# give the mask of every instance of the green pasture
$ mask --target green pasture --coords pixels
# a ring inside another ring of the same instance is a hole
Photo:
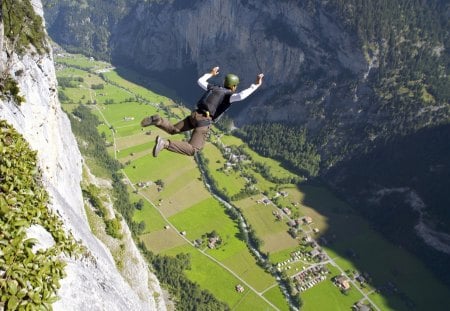
[[[348,292],[348,294],[343,294],[337,286],[335,286],[331,280],[327,279],[319,283],[315,286],[305,291],[300,294],[303,301],[303,305],[302,310],[309,311],[314,311],[318,310],[323,311],[349,311],[353,305],[363,297],[361,293],[352,287]]]
[[[116,154],[118,159],[122,162],[125,162],[129,160],[132,160],[138,157],[143,156],[149,156],[152,151],[154,144],[155,144],[154,139],[150,140],[148,135],[139,135],[141,136],[145,138],[146,138],[147,142],[139,145],[134,146],[127,148],[123,148],[123,146],[117,145],[117,149],[119,150]],[[133,137],[138,139],[140,138],[138,137]]]
[[[140,85],[147,85],[149,84],[157,86],[158,89],[165,88],[156,82],[150,80],[146,77],[139,74],[133,71],[124,68],[120,68],[120,70],[115,70],[104,73],[105,77],[110,80],[133,93],[141,97],[150,102],[155,103],[162,103],[166,104],[172,101],[168,98],[156,93],[149,89]],[[134,80],[132,81],[138,81],[135,83],[130,81],[126,79],[117,72],[119,71]],[[170,89],[166,91],[170,93]]]
[[[181,157],[173,153],[165,151],[156,159],[149,154],[143,157],[132,160],[130,165],[126,166],[124,170],[134,184],[139,181],[155,181],[160,179],[164,182],[164,186],[161,191],[157,192],[155,184],[142,192],[161,206],[161,211],[167,216],[172,215],[201,201],[210,196],[203,185],[199,172],[192,157]]]
[[[228,219],[224,211],[224,207],[221,206],[218,201],[211,197],[196,205],[182,211],[177,214],[170,217],[169,220],[173,224],[181,231],[186,231],[187,236],[191,241],[199,238],[204,234],[208,233],[214,230],[224,239],[228,241],[226,247],[235,244],[230,239],[230,237],[235,237],[239,231],[235,223]]]
[[[60,56],[56,56],[54,60],[58,63],[65,64],[69,66],[76,66],[88,71],[91,70],[95,70],[107,68],[111,67],[112,66],[108,63],[102,61],[92,60],[91,60],[85,56],[80,54],[64,54],[66,55],[62,57]]]
[[[280,311],[289,311],[289,307],[286,303],[286,300],[278,285],[273,287],[265,292],[264,292],[263,296],[270,301],[279,308]]]
[[[133,102],[123,102],[125,103],[120,103],[105,105],[97,105],[98,108],[111,125],[113,126],[116,131],[117,138],[130,136],[131,135],[148,131],[152,131],[156,127],[149,127],[142,129],[140,125],[141,120],[146,116],[155,114],[156,110],[154,106]]]
[[[131,165],[127,166],[124,170],[130,179],[134,183],[145,180],[152,180],[154,181],[160,179],[164,181],[167,187],[172,187],[170,181],[182,180],[182,182],[194,177],[191,172],[188,176],[183,176],[187,168],[194,168],[194,162],[193,158],[187,157],[180,157],[180,155],[165,151],[162,151],[158,158],[149,155],[133,160]]]
[[[133,215],[133,221],[139,223],[143,220],[145,223],[145,229],[144,233],[146,233],[161,230],[167,223],[163,218],[159,212],[149,201],[145,199],[140,195],[135,194],[131,192],[130,197],[133,203],[138,202],[140,198],[144,200],[144,205],[140,211],[136,209]]]
[[[118,158],[122,158],[125,157],[131,153],[138,153],[144,151],[148,145],[151,145],[151,150],[155,142],[155,135],[150,135],[154,132],[150,130],[142,131],[135,134],[129,136],[123,137],[115,137],[115,141],[117,148],[119,151],[117,154]],[[147,132],[151,132],[148,135]]]
[[[263,290],[274,283],[274,279],[261,268],[256,265],[256,260],[250,253],[245,243],[236,238],[239,234],[239,230],[237,226],[224,212],[224,208],[214,198],[209,198],[200,203],[177,214],[168,219],[179,231],[186,231],[186,236],[191,240],[199,239],[203,235],[215,231],[218,233],[222,241],[221,245],[216,249],[207,250],[208,254],[221,261],[259,290]]]
[[[123,79],[115,70],[113,71],[105,72],[104,75],[107,79],[117,84],[121,87],[143,98],[147,101],[157,104],[164,103],[168,102],[168,98],[155,93],[150,90],[143,87],[130,81]]]
[[[76,81],[76,83],[83,85],[88,86],[87,81],[91,81],[88,79],[94,79],[95,83],[100,83],[102,82],[101,78],[94,74],[94,75],[84,70],[76,68],[71,67],[67,67],[65,68],[57,71],[57,76],[60,77],[69,77],[74,79],[79,78],[83,78],[84,82],[80,82]],[[75,84],[75,81],[72,82]]]
[[[153,197],[164,200],[162,211],[166,217],[174,215],[185,209],[197,204],[210,197],[209,192],[204,188],[199,179],[199,172],[193,168],[183,176],[192,176],[192,179],[188,181],[183,179],[177,181],[177,187],[167,187]],[[195,175],[188,175],[193,174]]]
[[[257,181],[256,186],[261,192],[266,191],[271,191],[271,189],[275,189],[277,185],[274,183],[269,181],[263,177],[258,173],[254,171],[251,171],[251,175],[253,175]]]
[[[212,293],[220,300],[227,303],[233,310],[240,310],[244,311],[253,310],[275,310],[261,298],[242,283],[227,270],[223,268],[213,261],[205,256],[197,250],[188,246],[182,246],[165,251],[164,254],[174,256],[179,253],[189,253],[191,256],[191,269],[185,271],[187,277]],[[234,289],[237,284],[241,284],[245,289],[243,293],[239,293]]]
[[[179,234],[179,233],[175,231],[171,228],[167,229],[161,229],[157,231],[153,231],[145,234],[143,234],[139,237],[141,241],[145,244],[146,248],[156,253],[160,253],[178,246],[186,245],[187,243]]]
[[[272,252],[269,254],[269,258],[270,262],[276,264],[280,262],[282,262],[290,258],[292,253],[299,250],[300,249],[298,245],[288,248],[286,248],[282,250],[276,252]]]
[[[114,140],[112,131],[111,130],[105,123],[102,123],[101,124],[97,126],[98,131],[100,134],[104,133],[106,140],[107,143],[113,143]],[[103,122],[103,119],[99,117],[99,120],[102,122]]]
[[[90,100],[91,100],[91,90],[86,88],[66,88],[63,90],[59,89],[59,92],[64,92],[66,96],[70,98],[73,102],[79,104],[79,103],[83,103],[84,104]]]
[[[93,95],[98,104],[103,104],[107,101],[112,99],[115,104],[124,102],[134,96],[125,90],[122,89],[108,83],[104,82],[101,83],[105,86],[104,87],[103,89],[92,89],[93,93]]]
[[[274,208],[272,205],[265,205],[262,203],[256,203],[255,197],[245,199],[237,202],[236,205],[243,208],[241,209],[245,218],[249,223],[258,236],[263,242],[262,251],[271,253],[280,251],[286,248],[290,249],[298,245],[298,241],[294,239],[287,233],[288,227],[286,223],[288,218],[284,218],[280,221],[276,220],[276,218],[273,214]]]
[[[61,106],[64,112],[68,114],[73,112],[73,110],[77,107],[78,107],[79,104],[78,103],[74,103],[72,104],[61,104]]]
[[[243,248],[240,252],[234,254],[232,256],[220,261],[224,264],[237,274],[249,284],[253,287],[259,292],[261,292],[272,286],[276,284],[276,280],[268,273],[263,270],[259,265],[258,267],[256,260],[252,255],[247,248]],[[219,252],[221,252],[221,249],[209,252],[209,253],[216,257]]]

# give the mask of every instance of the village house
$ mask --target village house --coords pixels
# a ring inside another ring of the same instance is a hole
[[[350,283],[348,278],[342,275],[335,277],[334,281],[336,285],[340,288],[345,291],[349,289],[350,289]]]
[[[236,290],[236,291],[240,293],[244,291],[244,287],[240,284],[238,284],[238,286],[237,284],[235,288]]]
[[[135,185],[137,185],[137,187],[143,188],[148,187],[152,185],[152,182],[151,181],[148,181],[144,182],[139,182]]]
[[[358,302],[352,306],[352,310],[357,311],[370,311],[372,310],[370,306],[364,304],[360,301]]]
[[[221,239],[218,237],[213,237],[209,238],[208,242],[208,246],[210,249],[214,249],[216,245],[216,243]]]
[[[357,281],[361,284],[365,283],[366,281],[364,277],[365,276],[363,276],[360,274],[359,274],[355,276],[355,280]]]
[[[311,224],[313,221],[311,217],[309,216],[305,216],[301,218],[301,219],[304,224]]]
[[[289,216],[290,214],[291,216],[291,210],[286,207],[285,207],[282,209],[285,214]]]
[[[273,203],[266,197],[263,198],[259,200],[257,200],[258,205],[260,203],[264,203],[262,204],[267,205],[271,203]]]
[[[315,258],[317,256],[321,254],[320,250],[319,250],[316,248],[312,250],[308,253],[311,258]]]
[[[297,225],[297,224],[294,220],[290,220],[288,223],[289,226],[292,227],[296,227]]]
[[[307,243],[308,243],[312,242],[312,238],[309,236],[305,236],[304,238],[303,236],[303,241]]]

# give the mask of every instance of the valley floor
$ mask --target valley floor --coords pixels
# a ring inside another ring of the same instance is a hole
[[[186,108],[137,84],[121,78],[109,64],[88,59],[79,55],[61,54],[56,57],[58,78],[64,77],[71,82],[59,88],[65,110],[69,114],[78,104],[89,102],[93,112],[103,123],[98,129],[109,145],[109,153],[124,165],[123,171],[133,203],[142,201],[142,207],[134,211],[133,220],[145,228],[138,237],[151,252],[172,256],[182,253],[190,254],[191,268],[185,271],[187,277],[212,293],[221,301],[226,302],[232,310],[290,310],[276,274],[289,281],[292,296],[299,294],[305,310],[364,310],[365,306],[375,310],[438,310],[442,305],[450,303],[448,289],[414,256],[390,243],[377,234],[361,216],[323,187],[309,184],[305,179],[286,170],[276,161],[262,157],[251,150],[239,139],[215,129],[202,153],[202,168],[212,181],[212,190],[228,201],[239,215],[244,219],[252,241],[267,258],[267,265],[262,266],[249,248],[242,232],[242,222],[231,215],[230,208],[218,201],[211,193],[195,159],[164,151],[155,159],[150,155],[156,135],[168,136],[155,127],[141,129],[139,122],[143,117],[158,113],[177,121],[189,113]],[[89,165],[93,175],[103,177],[106,173],[94,165]],[[181,134],[170,138],[178,140],[185,139]]]

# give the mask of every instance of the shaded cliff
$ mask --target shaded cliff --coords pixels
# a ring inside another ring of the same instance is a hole
[[[308,128],[324,160],[321,167],[326,168],[343,159],[372,148],[375,144],[395,135],[404,135],[423,127],[446,122],[449,118],[448,96],[439,96],[446,87],[441,86],[438,92],[431,88],[445,71],[428,72],[423,66],[444,66],[448,60],[442,28],[438,21],[422,28],[421,19],[439,20],[437,0],[410,5],[407,1],[399,0],[382,6],[373,0],[363,6],[356,1],[269,1],[261,2],[249,0],[219,1],[191,1],[188,5],[182,1],[116,1],[115,8],[101,0],[77,7],[62,4],[47,11],[52,21],[49,31],[60,44],[102,57],[110,57],[115,64],[133,68],[164,83],[178,92],[179,98],[192,107],[201,92],[195,82],[198,76],[215,65],[221,65],[222,73],[233,72],[240,74],[242,88],[253,82],[256,74],[263,71],[266,75],[265,86],[243,104],[232,108],[236,123],[285,122]],[[102,36],[102,49],[96,46]],[[413,21],[409,24],[404,21],[405,17]],[[399,82],[399,73],[406,77]],[[105,11],[111,12],[111,17],[106,17]],[[408,67],[414,74],[406,72]]]

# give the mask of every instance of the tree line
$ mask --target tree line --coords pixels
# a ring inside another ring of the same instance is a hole
[[[236,136],[240,137],[254,150],[263,156],[269,157],[278,160],[288,168],[301,175],[314,176],[318,175],[321,158],[314,145],[307,140],[307,133],[305,129],[300,129],[295,126],[285,125],[277,123],[261,123],[257,124],[245,125],[242,129],[235,131]]]

